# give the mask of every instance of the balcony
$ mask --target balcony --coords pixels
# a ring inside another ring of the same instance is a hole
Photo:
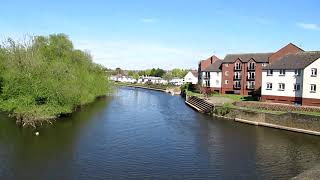
[[[255,71],[256,67],[255,69],[255,66],[248,66],[247,69],[249,71]]]
[[[247,89],[250,90],[255,89],[255,85],[247,85]]]
[[[234,85],[233,88],[236,89],[241,89],[241,85]]]
[[[235,66],[234,69],[236,71],[241,71],[242,70],[241,66]]]
[[[210,76],[203,76],[203,79],[206,80],[210,79]]]
[[[234,75],[234,80],[241,80],[241,75]]]
[[[247,76],[247,80],[251,80],[254,81],[255,80],[255,76]]]

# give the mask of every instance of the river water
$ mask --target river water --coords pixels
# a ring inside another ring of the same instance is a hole
[[[181,97],[155,91],[130,88],[120,88],[113,96],[98,100],[67,117],[62,118],[49,127],[38,129],[40,136],[33,135],[36,130],[16,127],[15,123],[4,114],[0,114],[0,179],[50,179],[54,180],[61,179],[198,179],[288,179],[314,166],[320,162],[320,137],[255,126],[224,120],[216,119],[196,112],[185,104]]]

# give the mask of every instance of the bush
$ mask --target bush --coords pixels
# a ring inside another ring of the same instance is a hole
[[[82,105],[91,102],[98,96],[106,95],[110,87],[103,67],[93,63],[89,53],[74,49],[73,44],[65,34],[55,34],[47,37],[43,36],[32,37],[28,43],[20,43],[9,39],[4,42],[4,46],[0,46],[0,109],[10,112],[15,116],[23,121],[45,119],[55,117],[60,114],[72,112],[78,105]]]

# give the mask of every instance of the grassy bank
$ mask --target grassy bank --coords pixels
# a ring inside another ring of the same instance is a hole
[[[105,95],[109,90],[109,84],[102,66],[93,63],[89,53],[74,49],[73,45],[66,35],[60,34],[55,35],[33,37],[27,42],[17,42],[10,39],[4,42],[0,49],[0,109],[9,113],[24,124],[28,124],[35,125],[37,122],[57,117],[61,114],[65,114],[74,111],[77,106],[89,103],[95,100],[96,97]]]

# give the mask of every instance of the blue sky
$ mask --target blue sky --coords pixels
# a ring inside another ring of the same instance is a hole
[[[37,1],[33,0],[26,1],[0,0],[0,32],[1,38],[12,37],[19,39],[26,35],[47,35],[53,33],[65,33],[71,38],[76,48],[88,50],[93,55],[94,61],[110,68],[120,67],[126,69],[143,69],[157,67],[167,69],[178,68],[196,68],[199,60],[204,59],[214,54],[222,58],[228,53],[255,52],[272,52],[291,42],[296,44],[306,50],[320,50],[320,2],[316,0],[293,1],[287,0],[252,1],[220,0],[163,0],[159,1],[143,0],[124,0],[104,1],[92,0],[88,1],[74,0]]]

